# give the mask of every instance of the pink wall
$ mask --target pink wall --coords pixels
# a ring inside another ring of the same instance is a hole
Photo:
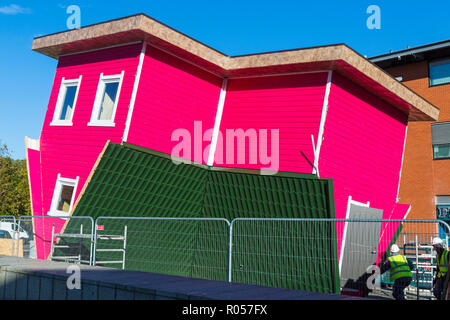
[[[203,132],[214,127],[215,120],[222,83],[222,78],[214,75],[152,46],[147,45],[139,87],[127,142],[149,148],[164,153],[171,154],[173,146],[177,145],[178,141],[171,142],[172,133],[178,129],[187,129],[192,135],[193,143],[194,121],[202,121]],[[188,160],[194,160],[194,151],[192,142],[191,156]],[[202,150],[209,145],[209,142],[204,142]]]
[[[77,198],[106,140],[121,144],[126,121],[142,45],[137,44],[61,57],[58,66],[41,137],[41,148],[42,200],[35,199],[36,193],[32,182],[33,201],[42,207],[35,210],[35,214],[46,215],[50,207],[57,175],[71,179],[80,178],[76,193]],[[319,164],[321,177],[333,178],[337,218],[345,218],[348,196],[359,202],[371,201],[371,207],[384,210],[384,218],[403,218],[407,208],[396,204],[397,192],[407,117],[375,96],[334,72]],[[238,79],[229,79],[220,130],[225,135],[227,129],[279,129],[279,171],[312,173],[312,165],[301,155],[301,151],[312,164],[314,157],[311,134],[317,144],[328,72]],[[185,129],[193,135],[195,121],[202,121],[202,133],[214,127],[218,103],[223,80],[214,75],[152,46],[147,46],[127,142],[170,154],[177,142],[170,139],[176,129]],[[90,119],[100,74],[110,75],[119,74],[124,70],[125,74],[115,121],[115,127],[92,127],[86,126]],[[62,78],[73,79],[83,76],[73,119],[73,127],[50,126]],[[231,152],[247,152],[246,164],[232,163],[218,163],[217,158],[214,165],[258,169],[266,167],[260,160],[254,164],[249,164],[249,150],[238,149],[236,145]],[[64,223],[62,219],[51,219],[52,223],[46,223],[47,228],[38,237],[50,239],[51,225],[55,222],[58,232]],[[50,247],[37,246],[39,256],[47,257]],[[193,144],[190,160],[197,161]],[[210,143],[205,141],[202,145],[202,150]],[[36,160],[30,160],[31,165],[35,166]],[[223,148],[228,147],[225,139]]]
[[[333,74],[327,116],[324,131],[324,137],[319,160],[320,177],[333,178],[335,197],[336,218],[345,218],[347,209],[348,197],[352,195],[352,200],[364,203],[370,202],[370,208],[383,209],[383,218],[387,219],[392,217],[403,218],[406,213],[405,208],[396,205],[396,200],[403,153],[407,122],[407,116],[342,76],[335,72]]]
[[[42,214],[46,215],[50,208],[56,181],[58,173],[65,178],[74,179],[79,176],[79,181],[75,197],[77,198],[99,154],[102,150],[107,140],[117,143],[121,143],[128,111],[142,44],[135,44],[90,52],[60,57],[40,140],[41,146],[42,180]],[[100,75],[114,75],[119,74],[123,71],[125,72],[115,119],[115,127],[92,127],[87,125],[90,120]],[[50,126],[53,116],[62,78],[69,79],[77,78],[82,74],[82,79],[78,97],[72,121],[74,126]],[[51,227],[54,222],[57,233],[63,225],[65,220],[52,218],[50,222],[46,222],[47,227],[41,237],[49,240],[51,236]],[[48,255],[50,247],[37,247],[38,254]]]
[[[404,218],[409,206],[396,203],[397,194],[407,122],[407,116],[396,109],[337,73],[333,72],[324,134],[319,161],[320,177],[333,179],[335,198],[336,218],[345,218],[349,195],[355,201],[366,203],[370,200],[370,207],[384,210],[384,218]],[[312,163],[314,161],[311,133],[317,143],[328,73],[313,73],[309,74],[241,79],[229,80],[220,132],[225,134],[226,129],[275,128],[280,129],[279,170],[293,172],[312,173],[312,167],[300,154],[301,149]],[[381,256],[393,235],[385,230],[379,250]],[[261,163],[253,164],[224,164],[224,166],[259,169],[264,167]],[[340,248],[342,234],[338,234],[338,247]],[[243,152],[235,147],[234,152]]]
[[[249,129],[279,129],[279,171],[286,171],[308,173],[312,173],[312,167],[301,154],[301,150],[312,163],[314,163],[314,155],[311,136],[312,134],[316,143],[317,141],[328,73],[315,73],[240,79],[229,79],[220,130],[225,136],[227,129],[241,129],[245,131]],[[237,164],[237,158],[233,164],[228,163],[220,164],[215,161],[215,165],[230,167],[241,167],[254,169],[267,168],[260,160],[255,164],[250,164],[248,159],[249,149],[247,144],[245,151],[247,155],[246,164]],[[232,151],[236,154],[245,150],[237,150],[237,142]],[[224,137],[224,150],[227,150],[226,138]],[[267,141],[270,155],[270,136]],[[224,162],[226,162],[226,157],[224,152]]]

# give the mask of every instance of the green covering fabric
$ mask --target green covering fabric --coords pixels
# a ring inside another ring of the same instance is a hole
[[[332,181],[305,174],[281,173],[272,176],[260,175],[258,171],[211,167],[195,164],[174,164],[168,155],[127,144],[120,145],[109,143],[73,213],[74,216],[107,217],[124,217],[116,220],[99,219],[98,224],[104,228],[99,234],[123,234],[126,225],[127,231],[126,258],[126,269],[224,281],[228,281],[229,227],[226,221],[148,220],[130,220],[125,217],[210,218],[223,218],[231,221],[236,218],[335,218]],[[335,223],[325,224],[281,221],[237,221],[233,225],[232,281],[238,282],[330,293],[339,293],[339,274]],[[112,240],[98,240],[98,249],[120,249],[124,242]],[[97,261],[120,260],[121,252],[97,252]],[[74,219],[68,222],[68,230],[76,230],[78,222]],[[117,264],[112,264],[107,267],[122,267]]]

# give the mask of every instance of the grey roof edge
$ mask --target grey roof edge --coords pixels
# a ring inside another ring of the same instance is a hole
[[[446,48],[450,48],[450,39],[446,40],[415,47],[401,50],[387,53],[375,56],[368,58],[371,62],[375,63],[392,59],[396,59],[400,56],[404,56],[418,53],[422,53],[441,49]]]

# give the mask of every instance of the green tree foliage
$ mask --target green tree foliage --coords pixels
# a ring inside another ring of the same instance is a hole
[[[30,215],[31,213],[29,190],[26,160],[13,160],[6,144],[0,145],[0,215],[13,215],[17,217],[23,215]]]

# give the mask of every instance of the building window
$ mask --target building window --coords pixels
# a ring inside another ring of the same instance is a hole
[[[88,125],[91,126],[114,126],[114,120],[119,98],[122,83],[124,74],[124,70],[120,75],[104,76],[103,73],[101,74],[98,86],[91,119]]]
[[[434,155],[434,159],[449,159],[450,157],[450,144],[445,144],[447,145],[434,145],[433,147]]]
[[[435,160],[442,159],[450,159],[450,122],[443,122],[441,123],[436,123],[432,124],[432,134],[433,154]]]
[[[430,86],[438,85],[443,84],[450,83],[450,59],[446,59],[444,60],[437,61],[429,63],[429,68]]]
[[[82,76],[77,79],[66,80],[63,77],[61,83],[54,114],[53,119],[51,125],[58,126],[71,126],[79,90],[81,82]]]
[[[62,178],[58,175],[55,187],[53,196],[50,210],[48,213],[49,216],[68,216],[73,206],[74,197],[75,193],[78,183],[79,178],[75,179],[70,179]]]

